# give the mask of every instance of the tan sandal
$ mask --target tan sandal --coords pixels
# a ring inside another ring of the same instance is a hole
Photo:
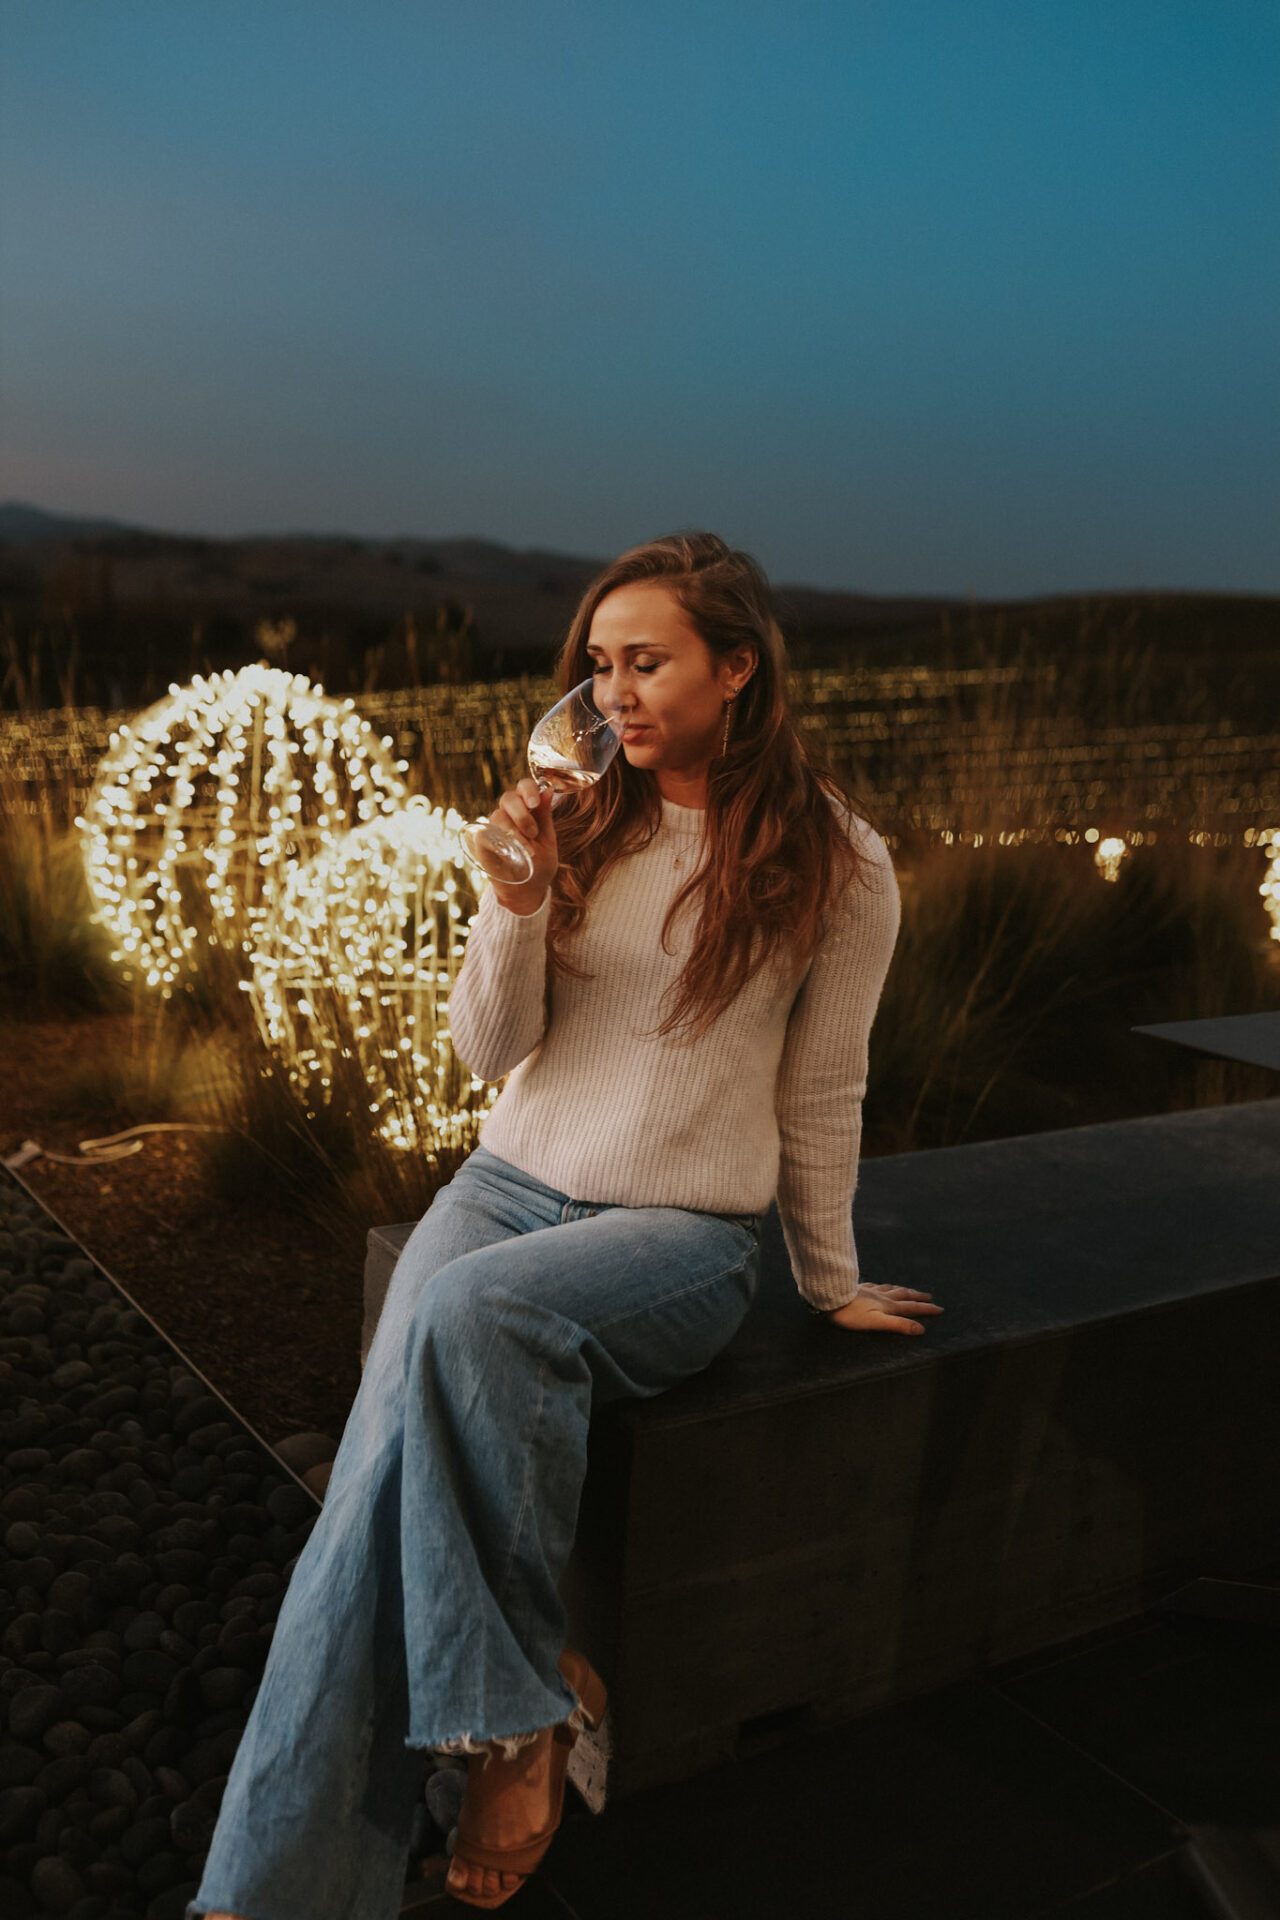
[[[481,1764],[469,1766],[466,1797],[459,1815],[453,1860],[471,1868],[521,1876],[515,1886],[490,1893],[458,1888],[446,1881],[448,1893],[462,1903],[492,1911],[514,1895],[540,1863],[561,1823],[567,1765],[578,1734],[566,1721],[541,1733],[537,1741],[519,1750],[512,1760],[493,1749]],[[502,1819],[494,1817],[506,1796],[528,1785],[531,1776],[546,1768],[551,1813],[547,1826],[515,1847],[487,1845],[480,1835],[502,1829]],[[594,1731],[602,1721],[607,1701],[605,1686],[583,1654],[567,1648],[557,1664],[579,1697],[584,1723]]]

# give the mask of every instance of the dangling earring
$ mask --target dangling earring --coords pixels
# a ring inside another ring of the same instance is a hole
[[[734,687],[725,700],[724,723],[721,750],[722,755],[727,752],[733,703],[739,690]]]

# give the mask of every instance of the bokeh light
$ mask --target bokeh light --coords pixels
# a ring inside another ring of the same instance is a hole
[[[1111,882],[1117,881],[1121,865],[1128,852],[1128,844],[1122,836],[1107,836],[1098,842],[1094,855],[1095,862],[1104,880]]]
[[[1280,829],[1265,829],[1256,834],[1255,843],[1268,852],[1268,864],[1259,890],[1263,898],[1266,910],[1271,921],[1270,936],[1274,941],[1280,941]]]

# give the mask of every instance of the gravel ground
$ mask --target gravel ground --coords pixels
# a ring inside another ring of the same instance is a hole
[[[137,1155],[112,1163],[64,1165],[40,1158],[22,1168],[22,1180],[270,1443],[301,1430],[340,1434],[358,1387],[365,1225],[340,1234],[261,1195],[227,1193],[213,1184],[203,1160],[203,1135],[147,1134]],[[30,1137],[59,1152],[77,1155],[78,1143],[159,1116],[144,1109],[124,1114],[91,1099],[95,1088],[144,1044],[130,1016],[98,1015],[71,1021],[0,1023],[4,1084],[0,1115],[0,1158]]]
[[[316,1496],[245,1424],[199,1372],[12,1177],[0,1171],[0,1401],[6,1409],[0,1504],[0,1912],[9,1920],[53,1912],[77,1920],[179,1920],[196,1890],[230,1765],[258,1685],[289,1575],[319,1511]],[[411,1880],[438,1865],[441,1836],[424,1803],[408,1868]],[[298,1435],[282,1449],[300,1471],[333,1454],[332,1439]]]

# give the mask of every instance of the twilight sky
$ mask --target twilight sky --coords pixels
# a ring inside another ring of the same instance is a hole
[[[708,525],[755,552],[775,579],[876,591],[1008,596],[1124,586],[1280,590],[1280,5],[1267,0],[352,0],[0,0],[0,497],[181,531],[476,535],[600,556],[679,526]]]

